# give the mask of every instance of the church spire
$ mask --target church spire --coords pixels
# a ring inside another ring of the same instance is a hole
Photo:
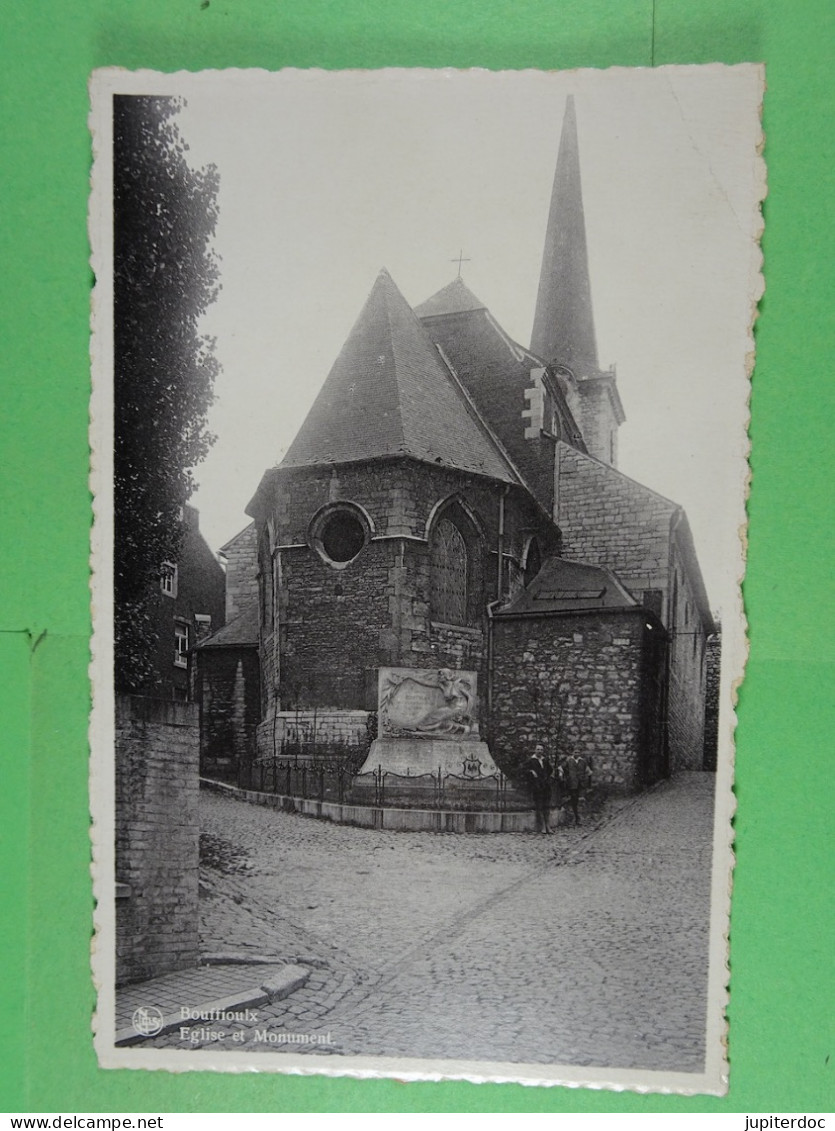
[[[569,96],[566,103],[549,213],[532,336],[531,349],[544,360],[570,367],[578,379],[599,374],[592,305],[579,159],[576,118],[573,96]]]

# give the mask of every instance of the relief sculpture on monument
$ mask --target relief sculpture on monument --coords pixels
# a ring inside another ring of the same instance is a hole
[[[381,733],[386,736],[404,735],[413,736],[428,735],[478,738],[478,725],[475,716],[476,694],[476,673],[442,669],[422,671],[411,669],[382,669],[380,673],[380,688],[379,711]]]
[[[500,774],[486,743],[480,739],[478,721],[477,672],[444,668],[424,669],[383,667],[378,672],[378,706],[379,734],[372,744],[359,776],[372,773],[412,777],[429,774],[443,776],[490,777]]]

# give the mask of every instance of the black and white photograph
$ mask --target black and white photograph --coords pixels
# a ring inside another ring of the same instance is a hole
[[[729,917],[732,883],[734,710],[747,652],[743,606],[750,378],[761,277],[763,67],[712,65],[598,71],[96,72],[92,79],[92,487],[94,494],[91,762],[95,911],[96,1050],[102,1067],[464,1079],[720,1094],[728,1090]]]

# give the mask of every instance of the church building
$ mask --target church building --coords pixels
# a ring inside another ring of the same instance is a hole
[[[686,516],[681,507],[618,471],[618,429],[625,419],[614,370],[600,368],[597,355],[573,100],[569,99],[562,128],[530,347],[514,342],[460,276],[414,309],[382,269],[314,404],[281,463],[267,471],[247,509],[254,522],[248,533],[258,594],[241,613],[248,630],[227,626],[228,647],[257,649],[260,685],[259,715],[238,758],[274,757],[284,739],[314,733],[322,741],[361,746],[373,724],[381,668],[477,672],[479,729],[496,764],[510,774],[539,741],[559,756],[571,748],[592,758],[596,780],[612,790],[631,791],[677,771],[704,767],[705,651],[714,627]],[[200,647],[200,664],[211,663],[212,639]]]

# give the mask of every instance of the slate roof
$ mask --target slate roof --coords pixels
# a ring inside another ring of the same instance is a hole
[[[573,96],[569,96],[566,104],[548,218],[530,349],[550,362],[569,366],[578,379],[596,375],[599,371],[594,323],[582,192],[576,116]]]
[[[428,334],[388,274],[383,270],[309,413],[281,464],[282,468],[355,462],[373,458],[402,455],[515,484],[521,481],[448,370]]]
[[[627,591],[610,571],[601,567],[554,556],[545,560],[539,573],[530,584],[505,606],[494,613],[495,617],[597,609],[638,607],[638,603]]]
[[[227,553],[238,541],[243,539],[245,536],[250,537],[255,525],[254,522],[251,522],[239,531],[236,535],[231,538],[219,549],[218,553]]]
[[[459,276],[420,305],[414,308],[415,313],[420,319],[424,318],[486,309],[485,304],[474,295]]]
[[[242,610],[239,615],[219,629],[213,634],[197,644],[197,648],[212,648],[258,646],[259,640],[258,605],[256,601],[251,601]]]
[[[523,414],[529,403],[525,392],[532,386],[531,370],[545,363],[513,340],[502,328],[487,308],[482,306],[475,309],[431,315],[422,319],[426,331],[473,401],[477,410],[511,460],[539,505],[551,515],[553,504],[553,452],[537,442],[532,444],[525,434],[528,421]],[[561,435],[581,451],[586,451],[581,431],[569,407],[561,385],[553,381],[554,402],[561,424]],[[421,311],[434,301],[430,300],[415,310]],[[440,311],[440,302],[432,308]]]

